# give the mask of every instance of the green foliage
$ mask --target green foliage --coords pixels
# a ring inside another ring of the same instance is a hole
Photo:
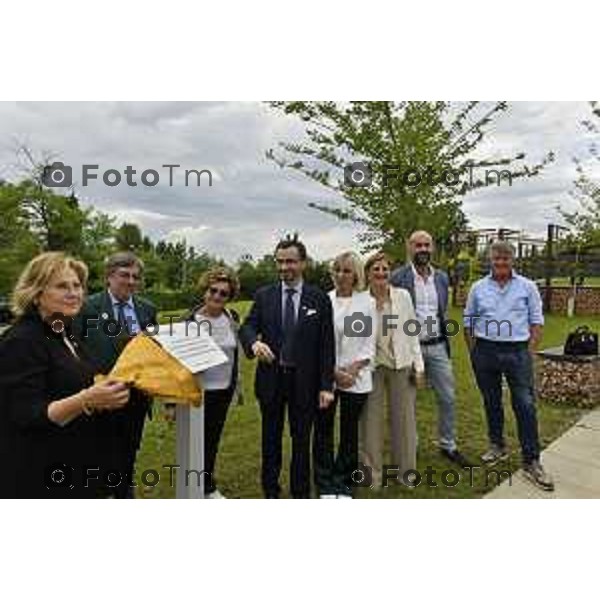
[[[216,472],[219,487],[225,495],[234,498],[260,498],[261,424],[259,407],[254,395],[254,378],[256,363],[241,355],[243,395],[245,400],[242,405],[233,404],[229,412],[220,446]],[[486,480],[485,469],[474,469],[472,486],[468,471],[459,469],[461,480],[458,486],[448,487],[441,484],[441,475],[444,470],[457,469],[455,465],[440,455],[437,445],[438,407],[433,391],[429,389],[419,391],[416,405],[419,440],[418,468],[422,474],[429,465],[436,470],[437,487],[433,488],[423,484],[413,489],[394,484],[382,490],[360,490],[359,498],[479,498],[492,490],[496,483],[494,476]],[[472,461],[487,448],[488,442],[481,397],[474,380],[470,358],[461,335],[452,339],[452,360],[457,392],[456,424],[459,447]],[[147,469],[161,469],[161,465],[175,463],[175,423],[165,421],[161,414],[162,406],[155,402],[154,419],[146,423],[143,441],[136,468],[138,475]],[[576,421],[583,412],[579,409],[567,406],[538,402],[538,416],[541,446],[546,447]],[[548,315],[542,344],[544,348],[562,344],[568,332],[577,326],[586,323],[596,330],[600,329],[600,318],[578,317],[571,319],[556,315]],[[511,453],[509,460],[501,463],[497,468],[515,471],[521,467],[517,429],[509,399],[505,396],[506,416],[505,432]],[[159,485],[152,487],[138,486],[136,496],[140,498],[171,498],[175,496],[175,488],[169,485],[169,477],[162,477]],[[384,440],[385,462],[391,463],[389,427],[385,429]],[[284,465],[289,465],[291,445],[287,431],[284,435]],[[251,303],[241,302],[234,306],[243,318],[247,313]],[[289,469],[283,467],[281,482],[286,495]],[[449,317],[461,323],[462,310],[453,308]]]
[[[198,303],[198,298],[195,290],[172,291],[144,290],[143,294],[145,298],[149,299],[154,305],[164,312],[172,312],[174,316],[183,317],[186,311],[190,309]]]
[[[83,230],[86,225],[87,216],[86,211],[81,210],[78,200],[74,195],[64,196],[57,194],[52,190],[45,188],[33,180],[25,180],[13,187],[17,195],[21,210],[27,217],[30,232],[35,236],[41,249],[45,251],[53,251],[60,250],[74,254],[79,254],[82,249]]]
[[[184,290],[194,288],[202,274],[211,267],[224,262],[205,252],[198,254],[194,247],[189,247],[185,241],[173,242],[161,240],[153,247],[140,253],[146,265],[145,275],[146,285],[152,289],[161,290]]]
[[[0,295],[8,295],[24,265],[39,252],[57,250],[69,253],[85,261],[90,269],[89,292],[96,292],[104,287],[104,259],[110,254],[118,250],[133,250],[145,261],[145,285],[148,290],[164,291],[183,290],[183,295],[166,301],[169,305],[180,306],[181,298],[189,299],[193,294],[192,289],[203,272],[220,261],[206,253],[199,253],[184,242],[175,243],[160,241],[155,245],[148,237],[144,237],[140,228],[136,224],[124,223],[117,228],[114,218],[90,208],[82,208],[74,195],[64,196],[49,188],[44,187],[34,179],[29,179],[16,183],[0,182],[0,277]]]
[[[567,242],[569,246],[577,247],[584,250],[589,247],[600,247],[600,180],[591,173],[592,169],[590,165],[578,158],[574,158],[577,174],[572,195],[579,202],[579,210],[571,212],[564,211],[559,207],[559,211],[567,223],[572,229],[572,233]],[[590,138],[588,145],[589,159],[593,166],[597,166],[600,161],[600,156],[598,146],[600,142],[600,102],[590,101],[591,117],[581,122]]]
[[[115,231],[114,218],[95,210],[86,209],[86,218],[85,225],[82,231],[81,248],[79,255],[87,264],[90,272],[89,284],[90,290],[97,291],[104,287],[104,260],[110,253],[114,251],[114,241]]]
[[[253,297],[257,289],[267,284],[277,280],[277,265],[272,255],[265,255],[255,263],[248,259],[239,262],[237,268],[237,274],[240,281],[240,296],[245,299],[249,299]]]
[[[255,263],[250,259],[243,259],[238,264],[236,270],[240,283],[241,290],[240,297],[245,300],[253,298],[256,290],[265,285],[273,283],[279,279],[276,262],[273,255],[267,254]],[[329,273],[329,267],[327,263],[314,260],[309,257],[304,275],[304,279],[308,282],[319,286],[325,289],[329,289],[331,285]]]
[[[333,288],[333,283],[330,274],[330,266],[328,262],[324,261],[318,261],[309,259],[305,273],[305,280],[308,282],[318,286],[325,290],[329,290]]]
[[[142,247],[143,243],[142,232],[138,225],[125,222],[117,229],[115,243],[118,250],[127,251],[139,251]]]
[[[101,284],[102,272],[102,261],[106,253],[113,249],[114,228],[113,219],[92,209],[82,209],[76,197],[56,194],[53,190],[44,188],[32,180],[28,179],[16,184],[4,183],[0,186],[0,211],[3,217],[0,227],[0,293],[5,294],[11,289],[20,271],[27,262],[39,252],[59,250],[67,252],[84,260],[90,268],[90,286],[94,288]]]
[[[445,102],[387,102],[352,101],[347,103],[327,102],[270,102],[273,108],[302,120],[306,125],[306,138],[300,141],[279,143],[279,152],[270,149],[266,155],[281,167],[291,168],[327,187],[340,193],[346,203],[343,207],[311,203],[312,207],[342,219],[364,225],[366,230],[361,239],[367,249],[384,246],[398,259],[403,258],[406,238],[413,229],[424,228],[432,232],[439,246],[449,241],[455,232],[464,228],[467,220],[462,210],[462,196],[510,174],[510,180],[535,176],[554,156],[548,153],[539,164],[528,165],[522,152],[509,156],[478,156],[478,151],[493,121],[509,108],[506,102],[497,102],[490,107],[476,102],[460,104]],[[344,168],[362,160],[370,166],[373,180],[369,187],[354,187],[343,180]],[[403,175],[416,168],[422,176],[422,183],[415,185],[416,177],[406,179]],[[447,181],[457,181],[454,185],[444,181],[444,174],[453,174]]]
[[[23,264],[30,260],[38,251],[39,247],[37,239],[30,231],[27,225],[27,218],[20,201],[20,194],[18,189],[8,183],[0,183],[0,213],[2,217],[0,221],[0,295],[4,296],[8,294],[17,278]]]

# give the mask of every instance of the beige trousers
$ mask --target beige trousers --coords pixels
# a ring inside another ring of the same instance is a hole
[[[361,462],[372,469],[374,488],[381,488],[384,441],[385,437],[385,398],[388,397],[391,440],[392,464],[400,470],[393,472],[401,478],[403,473],[410,469],[416,469],[416,459],[417,439],[415,405],[416,407],[416,387],[410,380],[411,368],[395,370],[380,365],[375,369],[373,380],[373,388],[362,411],[360,423],[359,452]]]

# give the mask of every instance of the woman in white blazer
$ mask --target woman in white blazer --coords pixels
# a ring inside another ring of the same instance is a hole
[[[415,409],[417,384],[422,385],[424,378],[424,365],[418,335],[409,335],[415,331],[415,323],[411,324],[416,318],[411,298],[406,290],[390,286],[389,281],[391,263],[386,254],[380,251],[365,262],[365,272],[370,292],[375,301],[377,318],[375,366],[373,376],[373,388],[361,417],[360,436],[361,440],[360,457],[362,463],[372,470],[373,485],[380,488],[382,481],[382,470],[384,431],[385,397],[389,398],[392,462],[398,469],[394,474],[400,482],[410,483],[410,474],[404,477],[407,471],[416,469],[417,434]]]
[[[333,260],[331,274],[336,287],[330,294],[332,304],[336,347],[335,400],[328,408],[318,412],[313,439],[313,456],[315,484],[321,498],[352,498],[352,476],[358,465],[358,439],[359,419],[372,387],[372,372],[374,364],[376,338],[372,330],[376,320],[375,302],[368,291],[364,291],[364,269],[359,257],[354,252],[345,252]],[[336,407],[340,405],[340,427],[339,444],[336,456],[334,450],[334,436]]]

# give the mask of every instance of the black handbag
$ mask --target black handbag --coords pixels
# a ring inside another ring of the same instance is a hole
[[[577,328],[572,332],[568,336],[564,346],[564,354],[572,356],[586,356],[597,355],[599,347],[598,336],[596,332],[591,331],[589,327],[584,325]]]

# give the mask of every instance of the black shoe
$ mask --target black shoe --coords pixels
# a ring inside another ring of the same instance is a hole
[[[446,449],[441,449],[440,451],[443,456],[452,462],[456,463],[458,465],[462,468],[471,468],[476,466],[472,463],[463,455],[456,449],[451,451]]]

